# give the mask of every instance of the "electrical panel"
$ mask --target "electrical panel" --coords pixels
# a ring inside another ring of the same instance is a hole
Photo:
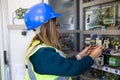
[[[78,39],[77,37],[78,35],[79,34],[69,33],[61,33],[59,37],[60,42],[61,46],[61,48],[66,54],[71,55],[75,55],[75,54],[78,50],[78,45],[77,47],[78,41],[77,43]]]
[[[81,75],[80,76],[80,80],[120,80],[120,30],[119,32],[120,26],[120,1],[118,0],[82,0],[81,2],[82,6],[81,10],[79,10],[83,13],[79,15],[83,16],[81,18],[81,22],[83,22],[84,23],[80,25],[83,27],[83,34],[81,38],[83,40],[82,43],[82,47],[85,47],[89,45],[102,45],[103,47],[102,55],[95,60],[94,65],[86,72]]]
[[[118,5],[115,3],[110,3],[108,4],[104,4],[93,6],[86,8],[85,9],[85,30],[103,30],[110,29],[108,30],[113,29],[119,29],[120,25],[117,23],[120,21],[117,20],[118,16],[118,11],[117,13],[118,9]]]
[[[107,66],[120,70],[120,36],[114,35],[115,36],[111,35],[107,36],[109,35],[102,35],[92,34],[90,35],[84,35],[84,43],[83,41],[84,45],[84,46],[91,45],[103,45],[103,50],[102,54],[104,54],[100,57],[98,58],[101,58],[97,60],[95,64],[99,67],[103,66]]]

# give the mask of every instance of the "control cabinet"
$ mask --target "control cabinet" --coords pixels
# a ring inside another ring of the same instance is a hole
[[[79,43],[81,43],[81,47],[84,47],[88,45],[103,45],[103,50],[102,55],[98,58],[96,59],[94,64],[91,68],[90,70],[89,70],[85,73],[80,76],[80,80],[91,80],[95,79],[102,80],[120,80],[120,30],[119,32],[120,26],[120,1],[118,0],[81,0],[80,3],[80,26],[82,31],[83,29],[82,35],[80,38],[83,40]]]

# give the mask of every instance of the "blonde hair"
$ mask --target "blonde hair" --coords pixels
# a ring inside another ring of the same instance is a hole
[[[39,33],[35,35],[31,42],[31,43],[28,48],[29,49],[33,42],[36,40],[40,41],[40,44],[43,43],[49,46],[51,46],[55,48],[60,50],[60,44],[58,38],[58,34],[56,26],[56,18],[50,20],[49,21],[41,26],[40,27],[40,32]],[[27,52],[26,57],[29,55]]]
[[[60,46],[58,38],[58,34],[56,26],[56,19],[53,19],[51,20],[43,25],[42,25],[40,29],[40,32],[37,36],[39,37],[39,41],[40,39],[44,44],[54,47],[58,49],[60,49]]]

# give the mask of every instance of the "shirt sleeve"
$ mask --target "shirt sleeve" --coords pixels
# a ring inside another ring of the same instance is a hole
[[[80,60],[74,60],[65,58],[60,56],[58,52],[56,52],[56,50],[52,48],[40,48],[38,51],[31,56],[30,55],[30,60],[34,68],[34,71],[39,74],[48,74],[52,75],[65,76],[75,76],[80,74],[84,72],[91,67],[91,66],[94,62],[94,61],[90,56],[86,56]]]
[[[71,56],[71,57],[66,58],[72,60],[77,60],[75,56]]]

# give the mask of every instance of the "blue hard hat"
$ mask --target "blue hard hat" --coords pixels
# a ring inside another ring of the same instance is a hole
[[[27,28],[27,30],[31,30],[36,28],[37,27],[38,27],[47,22],[51,19],[54,18],[61,16],[61,14],[58,14],[53,11],[53,10],[48,4],[44,3],[39,3],[33,6],[27,10],[24,16],[24,20]]]

